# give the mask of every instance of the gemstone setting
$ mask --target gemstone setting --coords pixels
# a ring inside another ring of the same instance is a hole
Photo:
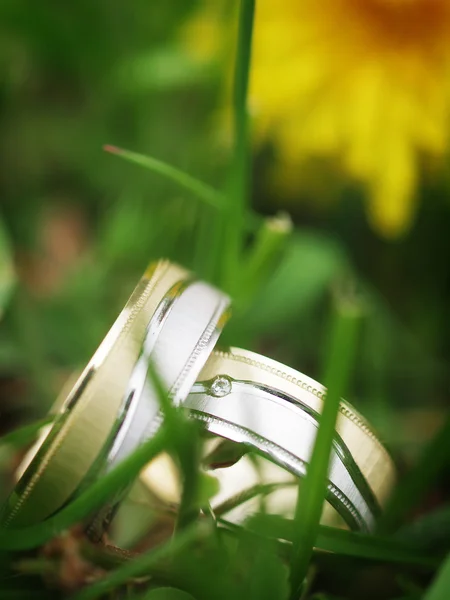
[[[210,392],[213,396],[218,398],[223,397],[227,395],[231,392],[232,388],[232,384],[231,380],[228,376],[222,375],[217,375],[212,381],[210,385]]]

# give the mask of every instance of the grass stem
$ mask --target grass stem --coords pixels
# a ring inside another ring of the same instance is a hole
[[[223,208],[223,200],[222,195],[209,185],[174,167],[162,161],[155,158],[119,148],[111,145],[105,145],[103,149],[107,152],[123,158],[129,162],[142,166],[151,171],[159,174],[176,183],[181,187],[190,192],[205,203],[215,208]]]
[[[324,381],[328,391],[325,399],[311,459],[306,476],[299,490],[294,522],[294,535],[291,562],[291,581],[292,599],[300,598],[302,585],[306,576],[314,545],[319,532],[320,519],[327,487],[327,478],[331,451],[340,400],[346,389],[354,358],[360,314],[359,305],[352,301],[345,300],[338,303],[336,317],[333,324]]]
[[[245,220],[248,204],[250,181],[250,152],[249,145],[247,99],[248,92],[255,0],[241,0],[240,7],[237,53],[234,74],[233,103],[233,124],[234,146],[228,189],[228,202],[226,207],[224,225],[224,249],[223,287],[228,291],[232,292],[236,273],[240,259],[245,231]]]

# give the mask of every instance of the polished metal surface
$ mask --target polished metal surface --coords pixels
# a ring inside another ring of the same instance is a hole
[[[195,418],[203,422],[209,431],[227,439],[246,444],[254,450],[298,476],[304,476],[310,458],[318,426],[318,420],[325,397],[324,387],[309,378],[276,362],[251,352],[234,348],[227,352],[214,352],[184,405]],[[395,475],[392,461],[365,420],[347,403],[342,401],[330,464],[328,491],[328,500],[352,529],[371,530],[381,505],[393,484]]]
[[[41,521],[56,512],[101,473],[114,467],[144,441],[153,435],[162,423],[158,397],[148,372],[150,362],[154,365],[173,403],[182,406],[210,432],[220,437],[246,444],[248,448],[271,461],[278,472],[265,468],[265,483],[280,482],[293,492],[292,478],[304,476],[310,459],[326,394],[322,386],[308,377],[275,361],[251,352],[235,348],[223,352],[212,351],[228,316],[229,298],[208,284],[194,280],[189,272],[166,261],[160,261],[149,268],[111,329],[62,405],[54,425],[42,438],[0,517],[2,526],[21,526]],[[349,403],[341,401],[330,463],[327,501],[349,528],[366,531],[372,529],[376,518],[395,482],[395,470],[391,458],[368,423]],[[91,525],[100,534],[107,518],[113,513],[121,494],[99,512]],[[229,496],[236,492],[222,469]],[[155,483],[148,480],[148,488]]]
[[[189,272],[166,261],[159,261],[147,271],[122,312],[68,396],[52,429],[45,437],[15,488],[1,516],[2,526],[21,526],[41,521],[59,509],[106,465],[112,466],[130,453],[143,438],[150,436],[159,423],[157,398],[146,377],[148,361],[153,361],[165,385],[177,404],[184,399],[209,355],[225,322],[229,299],[214,287],[193,280]]]
[[[123,423],[118,432],[108,456],[108,468],[112,468],[121,460],[130,454],[144,439],[148,439],[156,430],[161,422],[158,395],[148,376],[148,365],[151,360],[175,405],[184,401],[204,365],[216,342],[224,323],[223,319],[229,304],[229,299],[207,283],[193,281],[176,290],[169,292],[168,297],[162,301],[148,327],[141,352],[128,383],[125,399],[129,406]],[[134,402],[129,403],[129,398],[133,398]]]
[[[294,474],[301,477],[305,475],[318,427],[317,417],[313,415],[292,398],[287,397],[274,390],[259,387],[250,383],[233,381],[230,392],[218,398],[210,395],[208,387],[200,384],[195,385],[184,406],[191,410],[195,418],[204,422],[208,431],[239,443],[244,443]],[[335,440],[330,465],[328,490],[330,502],[335,506],[348,524],[354,528],[367,530],[372,528],[377,507],[373,502],[369,505],[352,476],[356,470],[363,482],[364,481],[350,454],[342,441]]]

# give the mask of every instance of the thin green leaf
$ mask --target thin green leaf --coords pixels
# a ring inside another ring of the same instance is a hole
[[[415,565],[427,568],[434,568],[439,564],[440,558],[424,552],[420,549],[391,538],[362,534],[320,525],[315,543],[315,550],[330,552],[338,555],[351,557],[357,559],[397,564],[404,564]],[[248,520],[247,527],[260,535],[292,542],[294,538],[294,521],[275,515],[257,515]]]
[[[276,216],[264,219],[256,234],[255,239],[246,256],[240,275],[241,282],[237,299],[240,304],[249,302],[255,297],[261,285],[265,283],[273,273],[274,268],[282,255],[289,237],[292,232],[293,226],[291,219],[286,213],[281,213]]]
[[[199,491],[200,483],[200,473],[199,469],[200,457],[200,448],[198,424],[191,421],[183,431],[183,435],[174,440],[179,465],[182,477],[183,487],[176,525],[176,529],[184,528],[191,524],[198,516],[201,504],[202,504]]]
[[[198,199],[215,208],[222,208],[224,203],[222,195],[210,186],[186,173],[160,160],[116,147],[111,145],[105,145],[104,150],[110,153],[121,157],[130,162],[141,166],[151,171],[163,176],[176,183],[181,187],[195,195]]]
[[[217,478],[207,473],[200,471],[199,474],[199,480],[197,492],[198,495],[196,501],[199,506],[203,506],[208,504],[211,499],[220,491],[220,484]]]
[[[249,80],[255,0],[240,0],[240,6],[238,40],[236,59],[234,73],[233,102],[233,127],[234,145],[231,169],[228,185],[227,194],[228,200],[223,222],[224,228],[224,242],[226,251],[223,252],[223,281],[222,286],[227,290],[232,292],[235,288],[236,276],[240,263],[245,230],[245,219],[249,200],[250,178],[250,144],[248,132],[248,121],[247,98]]]
[[[426,554],[407,545],[398,543],[393,540],[386,538],[332,528],[330,527],[320,526],[316,544],[317,549],[338,554],[367,560],[394,563],[415,565],[430,569],[435,568],[440,559],[429,554]]]
[[[201,504],[199,491],[200,481],[200,473],[199,469],[200,459],[200,443],[198,423],[188,420],[184,412],[173,405],[166,389],[151,360],[148,366],[148,375],[158,395],[172,452],[175,456],[181,473],[183,487],[176,528],[183,528],[188,525],[198,516]]]
[[[399,526],[408,514],[427,494],[436,480],[443,474],[450,464],[450,414],[445,423],[424,450],[415,466],[395,488],[378,523],[379,531],[384,532],[392,531]]]
[[[305,480],[299,490],[294,522],[294,532],[291,569],[292,598],[300,596],[301,587],[306,575],[314,544],[318,535],[320,519],[327,486],[327,478],[329,463],[340,399],[344,395],[351,370],[356,347],[357,332],[361,314],[360,306],[356,302],[342,299],[337,305],[337,311],[331,333],[330,347],[325,372],[324,382],[328,390],[324,403],[317,435]]]
[[[54,420],[54,416],[48,416],[48,417],[14,430],[0,437],[0,445],[14,446],[15,448],[23,446],[33,441],[36,437],[40,429],[46,425],[50,424]]]
[[[214,509],[214,514],[218,517],[225,515],[237,507],[254,498],[260,496],[266,496],[287,486],[296,485],[296,481],[291,482],[267,484],[257,484],[244,490],[228,499],[216,507]]]
[[[448,600],[450,593],[450,553],[440,569],[435,579],[431,585],[428,589],[423,599],[424,600]]]

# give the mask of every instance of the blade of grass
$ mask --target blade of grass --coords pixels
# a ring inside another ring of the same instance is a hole
[[[436,577],[424,596],[423,600],[448,600],[450,591],[450,553],[446,559],[439,571]]]
[[[55,515],[43,522],[29,527],[0,529],[0,550],[22,550],[29,549],[39,546],[85,517],[93,511],[101,506],[119,490],[123,488],[136,477],[145,465],[164,449],[167,437],[165,429],[161,429],[155,436],[142,445],[116,467],[103,477],[97,481],[81,495]]]
[[[189,525],[195,521],[198,516],[200,511],[199,500],[199,495],[200,473],[199,468],[201,457],[201,448],[197,423],[191,422],[183,430],[183,435],[176,440],[176,452],[181,473],[183,486],[180,504],[177,517],[175,530],[176,534],[180,529],[184,529]]]
[[[179,425],[185,423],[182,412],[176,409],[171,400],[167,388],[163,382],[152,360],[150,360],[147,366],[147,375],[156,392],[164,419],[165,425],[170,435],[177,436]]]
[[[338,555],[372,561],[397,564],[415,565],[427,568],[436,568],[440,561],[440,557],[431,555],[412,545],[403,543],[390,538],[353,532],[320,525],[315,543],[315,550],[330,552]],[[264,536],[292,542],[294,538],[294,521],[275,515],[258,515],[247,521],[247,526],[259,534]]]
[[[316,544],[317,549],[359,559],[397,564],[413,565],[433,570],[439,564],[440,558],[424,552],[409,545],[398,543],[388,538],[342,530],[324,526],[320,526]]]
[[[214,508],[214,514],[218,518],[228,513],[237,507],[254,498],[260,496],[266,496],[278,490],[296,485],[296,481],[291,481],[293,482],[266,484],[257,484],[229,498],[219,505]]]
[[[250,158],[248,128],[247,97],[249,78],[255,0],[240,0],[240,9],[237,51],[234,74],[233,103],[233,127],[234,145],[230,176],[228,184],[227,196],[228,200],[224,217],[223,287],[227,290],[233,290],[234,282],[239,265],[245,231],[245,218],[248,205],[250,178]]]
[[[310,462],[305,479],[299,490],[294,522],[294,534],[291,561],[291,580],[292,598],[299,598],[319,529],[319,524],[324,500],[326,493],[329,463],[340,399],[344,395],[351,370],[356,347],[357,334],[361,313],[360,305],[348,299],[339,299],[337,305],[336,315],[332,326],[330,344],[324,378],[327,391],[319,426]]]
[[[169,558],[188,545],[195,541],[205,537],[211,533],[209,527],[200,527],[197,525],[186,529],[170,541],[163,544],[157,548],[141,555],[117,568],[98,582],[86,587],[73,598],[73,600],[93,600],[107,593],[124,584],[131,579],[139,576],[151,574],[153,568],[157,566],[162,560]]]
[[[241,278],[239,300],[241,303],[250,302],[255,297],[260,286],[270,278],[278,259],[282,256],[293,227],[290,217],[285,213],[281,213],[273,217],[266,218],[256,233],[254,241],[248,252],[241,271]]]
[[[378,531],[383,532],[393,531],[400,525],[411,509],[418,505],[429,491],[433,483],[443,474],[450,464],[450,414],[440,430],[425,448],[415,466],[395,488],[378,523]]]
[[[33,441],[41,428],[49,424],[54,420],[54,416],[49,416],[35,422],[16,429],[0,437],[0,445],[9,445],[17,448],[25,445]]]
[[[205,203],[215,208],[222,208],[224,203],[222,195],[209,185],[174,167],[158,159],[116,147],[112,145],[106,145],[102,148],[107,152],[123,158],[129,162],[142,166],[151,171],[163,176],[177,184],[194,195]]]

